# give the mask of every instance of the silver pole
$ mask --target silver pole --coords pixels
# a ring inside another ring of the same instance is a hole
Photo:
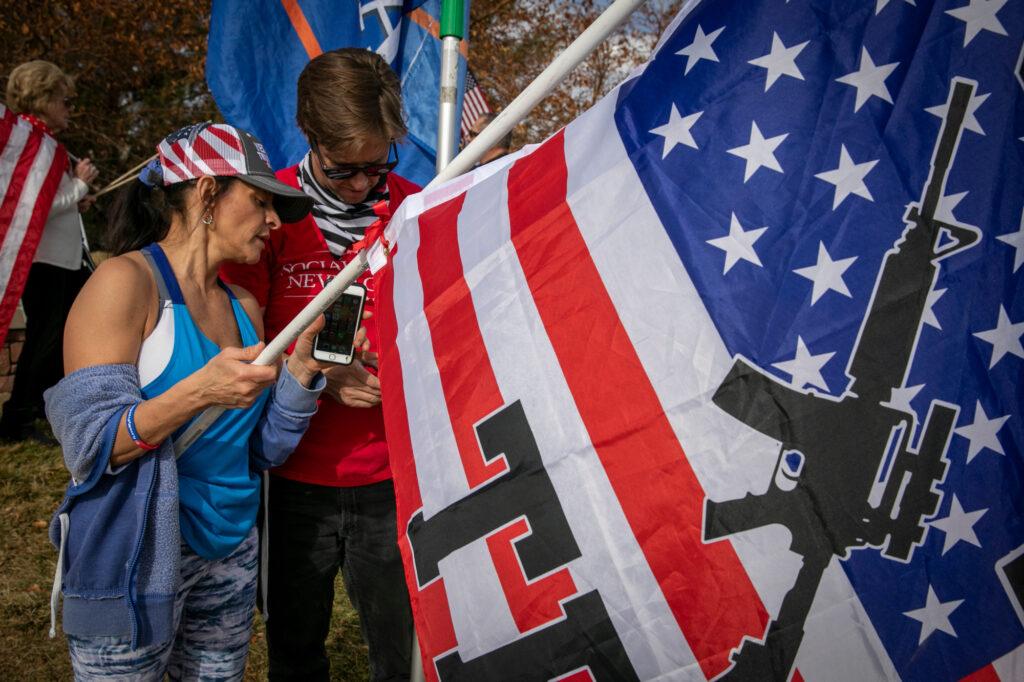
[[[647,0],[616,0],[526,88],[447,166],[424,189],[429,189],[472,169],[475,162],[509,132],[581,62],[623,22]]]
[[[442,40],[441,71],[440,76],[440,103],[437,134],[436,165],[437,172],[441,172],[452,160],[455,153],[458,124],[457,97],[459,54],[460,37],[456,36],[445,36]]]

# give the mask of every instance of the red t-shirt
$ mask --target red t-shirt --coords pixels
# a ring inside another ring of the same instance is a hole
[[[229,263],[222,266],[221,275],[225,280],[243,287],[253,294],[264,308],[265,335],[268,340],[277,335],[354,256],[351,251],[339,258],[331,254],[312,216],[308,215],[301,221],[284,225],[271,233],[259,263],[251,265]],[[391,478],[381,405],[371,408],[349,408],[329,398],[319,400],[319,408],[302,440],[285,464],[273,470],[275,475],[302,482],[330,486],[354,486],[367,485]],[[388,176],[389,204],[393,212],[407,195],[420,190],[416,185],[392,173]],[[367,287],[366,310],[374,311],[374,281],[368,270],[358,281]],[[279,180],[298,188],[297,165],[277,172]],[[373,317],[365,322],[371,351],[377,351],[378,340]]]

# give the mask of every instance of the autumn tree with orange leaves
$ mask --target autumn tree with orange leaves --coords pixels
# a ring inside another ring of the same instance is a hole
[[[470,67],[493,108],[502,109],[537,76],[541,71],[596,19],[609,4],[608,0],[576,0],[561,2],[542,0],[476,0],[471,7],[470,38]],[[553,92],[515,129],[514,146],[541,141],[581,114],[626,77],[636,67],[646,61],[661,34],[682,7],[682,0],[651,0],[634,12],[629,21],[606,40]]]
[[[48,59],[76,78],[77,94],[71,128],[62,137],[72,154],[91,157],[102,172],[98,184],[104,184],[152,154],[155,143],[167,132],[196,120],[221,119],[206,85],[204,74],[210,3],[191,0],[161,0],[155,3],[131,0],[0,0],[0,83],[4,84],[12,67],[31,59]],[[469,54],[471,67],[493,107],[503,108],[608,5],[608,0],[478,0],[472,3]],[[601,46],[516,129],[516,145],[540,141],[584,111],[646,59],[661,32],[674,15],[683,0],[652,0]],[[99,202],[99,211],[86,214],[90,234],[97,234],[104,202]]]
[[[132,0],[73,1],[67,0],[40,0],[24,1],[0,0],[0,77],[6,85],[6,77],[15,65],[31,59],[51,60],[76,79],[77,93],[71,128],[62,136],[72,154],[91,157],[101,170],[100,183],[109,180],[153,153],[154,144],[168,131],[196,120],[218,117],[217,110],[205,84],[204,73],[209,6],[189,0],[161,0],[155,3]]]

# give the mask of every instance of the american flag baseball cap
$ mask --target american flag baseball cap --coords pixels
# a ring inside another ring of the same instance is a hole
[[[296,222],[308,214],[312,207],[312,199],[302,191],[287,185],[276,178],[270,165],[268,156],[262,143],[250,132],[225,124],[206,122],[185,127],[167,136],[157,147],[164,186],[205,176],[236,177],[249,185],[263,189],[273,194],[274,209],[283,223]]]

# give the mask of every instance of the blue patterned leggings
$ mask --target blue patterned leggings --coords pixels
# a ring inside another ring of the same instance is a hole
[[[67,637],[76,681],[116,679],[135,681],[162,680],[165,672],[171,680],[242,680],[250,639],[255,600],[258,558],[258,541],[255,527],[240,546],[226,558],[214,561],[201,558],[183,542],[181,548],[181,584],[175,602],[175,639],[131,651],[128,637]]]

